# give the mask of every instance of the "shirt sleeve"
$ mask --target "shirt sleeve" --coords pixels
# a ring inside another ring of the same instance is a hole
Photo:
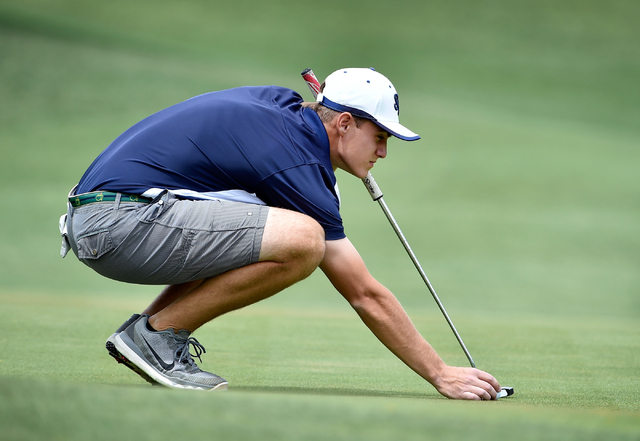
[[[346,237],[339,209],[339,201],[330,174],[319,164],[305,164],[280,171],[266,178],[257,186],[256,194],[270,206],[288,209],[303,213],[308,215],[320,223],[324,230],[326,240],[337,240]]]

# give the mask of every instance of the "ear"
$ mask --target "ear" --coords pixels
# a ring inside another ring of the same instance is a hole
[[[342,136],[346,134],[349,128],[355,121],[352,115],[348,112],[344,112],[335,117],[336,130],[337,129],[339,134]]]

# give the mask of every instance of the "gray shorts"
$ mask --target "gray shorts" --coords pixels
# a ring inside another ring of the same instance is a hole
[[[149,204],[121,201],[92,203],[75,208],[69,207],[67,222],[69,242],[78,259],[103,276],[123,282],[142,284],[175,284],[214,277],[223,273],[258,261],[263,233],[269,208],[265,206],[229,201],[196,201],[179,199],[169,193],[165,193]]]

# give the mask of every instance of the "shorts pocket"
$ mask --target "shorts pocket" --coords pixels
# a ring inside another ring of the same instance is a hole
[[[84,235],[77,240],[77,255],[78,259],[83,259],[88,260],[97,259],[108,252],[113,250],[115,247],[113,244],[109,230],[101,230]]]

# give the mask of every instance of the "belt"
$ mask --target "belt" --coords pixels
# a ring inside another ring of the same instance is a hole
[[[89,204],[104,202],[112,202],[116,200],[118,193],[103,191],[85,193],[78,195],[68,196],[69,203],[74,207],[78,207]],[[154,199],[135,195],[121,194],[120,202],[122,202],[151,203]]]

